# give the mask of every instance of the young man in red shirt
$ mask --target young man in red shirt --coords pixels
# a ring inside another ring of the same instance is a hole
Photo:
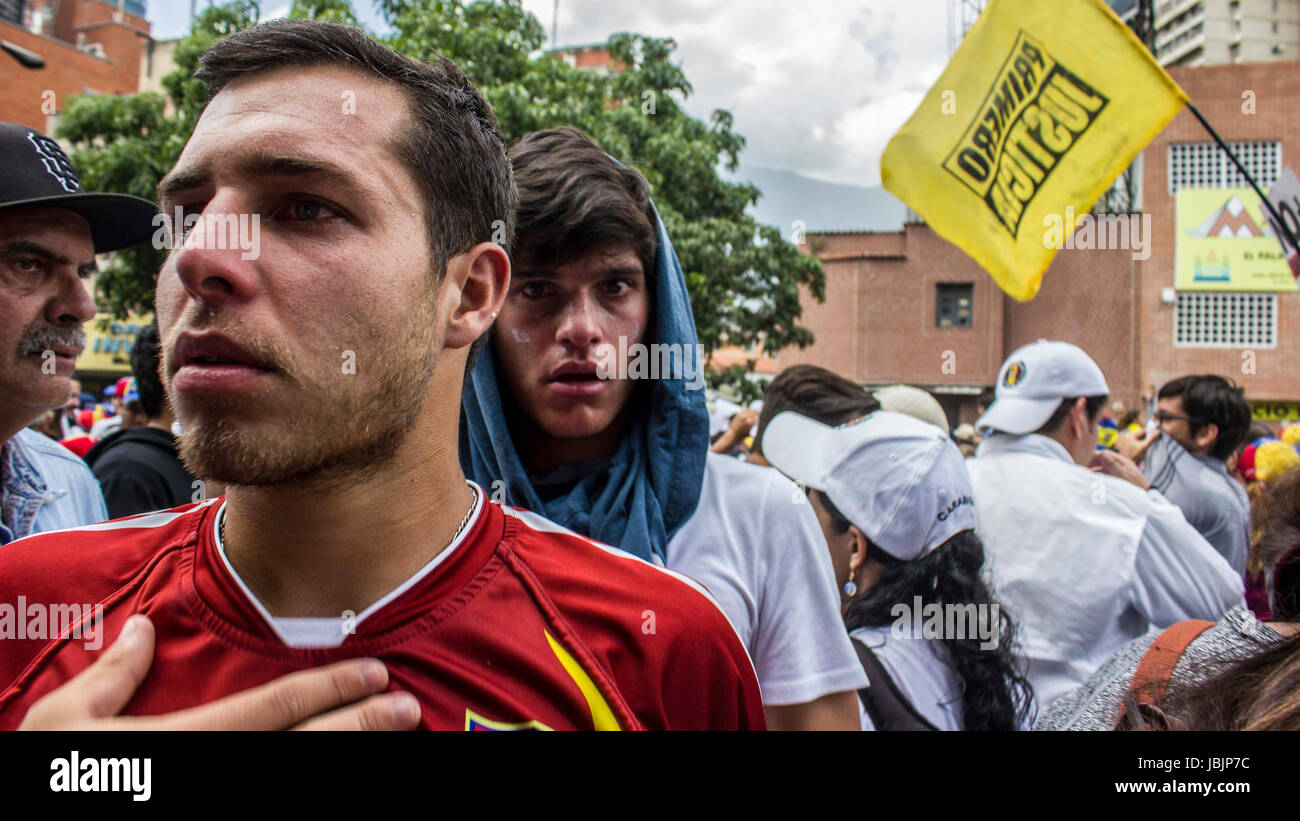
[[[196,475],[228,484],[227,497],[13,543],[0,552],[6,595],[24,596],[26,637],[0,643],[0,727],[15,727],[33,704],[87,667],[134,612],[150,616],[157,634],[152,669],[123,712],[151,716],[194,707],[299,671],[367,655],[385,662],[390,688],[414,694],[422,727],[452,729],[752,729],[764,726],[757,683],[745,649],[715,603],[694,582],[565,530],[534,514],[498,506],[464,478],[457,456],[459,394],[476,341],[502,308],[511,264],[494,236],[510,237],[516,198],[502,136],[488,105],[453,63],[410,61],[345,26],[286,20],[232,35],[206,53],[200,73],[213,95],[179,161],[158,189],[163,214],[198,215],[160,271],[157,298],[165,378],[181,427],[181,455]],[[82,622],[55,625],[55,608],[81,603]],[[237,227],[240,242],[214,242]]]

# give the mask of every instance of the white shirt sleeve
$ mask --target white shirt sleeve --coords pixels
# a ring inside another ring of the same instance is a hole
[[[843,623],[828,548],[816,517],[802,490],[771,468],[772,477],[756,517],[755,537],[763,541],[759,551],[761,589],[754,636],[750,645],[765,704],[774,706],[807,703],[828,694],[859,689],[868,683]]]
[[[1134,606],[1156,627],[1163,628],[1185,619],[1219,620],[1226,611],[1244,603],[1244,583],[1228,563],[1186,520],[1180,510],[1157,492],[1151,491],[1146,494],[1152,504],[1135,557],[1134,578],[1131,590]]]

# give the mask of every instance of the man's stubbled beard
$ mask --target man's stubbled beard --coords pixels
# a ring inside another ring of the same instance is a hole
[[[271,378],[289,382],[295,395],[294,406],[281,418],[270,418],[263,408],[255,425],[242,421],[258,402],[252,397],[190,397],[190,416],[181,420],[180,456],[193,475],[234,485],[255,486],[302,484],[321,490],[363,482],[393,458],[422,410],[437,361],[434,349],[433,295],[423,299],[425,307],[401,333],[385,334],[381,327],[367,323],[354,329],[365,336],[364,344],[356,345],[356,373],[342,372],[342,346],[318,364],[326,375],[309,373],[287,348],[240,332],[239,323],[229,327],[212,326],[278,368]],[[177,330],[200,331],[208,327],[180,324]],[[165,352],[164,373],[171,374]],[[166,353],[172,349],[170,338],[163,346]]]

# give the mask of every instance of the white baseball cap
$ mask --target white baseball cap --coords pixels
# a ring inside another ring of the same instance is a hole
[[[1042,427],[1066,398],[1110,395],[1110,391],[1099,367],[1083,350],[1072,344],[1059,341],[1040,340],[1015,350],[1002,365],[997,382],[995,401],[976,422],[976,429],[982,433],[997,431],[1018,435],[1031,433]]]
[[[960,531],[975,529],[973,491],[962,455],[943,430],[911,417],[891,411],[878,411],[846,425],[831,427],[790,411],[776,415],[764,432],[764,455],[777,468],[796,481],[825,493],[837,509],[874,544],[895,558],[908,561],[923,557]]]

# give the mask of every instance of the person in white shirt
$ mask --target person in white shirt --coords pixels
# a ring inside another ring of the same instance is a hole
[[[1081,349],[1068,343],[1041,340],[1014,351],[1000,369],[995,402],[975,425],[986,437],[968,466],[973,484],[978,531],[987,548],[995,587],[1022,630],[1023,648],[1040,713],[1065,692],[1083,683],[1116,649],[1154,627],[1165,627],[1184,619],[1218,620],[1225,611],[1244,602],[1243,580],[1184,518],[1180,510],[1157,493],[1132,461],[1110,450],[1096,450],[1098,421],[1110,391],[1101,370]]]
[[[836,428],[787,410],[771,420],[763,435],[763,453],[775,467],[811,490],[809,498],[825,535],[842,596],[845,621],[870,683],[859,692],[861,729],[1012,730],[1029,726],[1032,695],[1012,650],[1015,628],[981,577],[984,550],[976,534],[973,495],[961,454],[942,429],[904,414],[882,410]]]

